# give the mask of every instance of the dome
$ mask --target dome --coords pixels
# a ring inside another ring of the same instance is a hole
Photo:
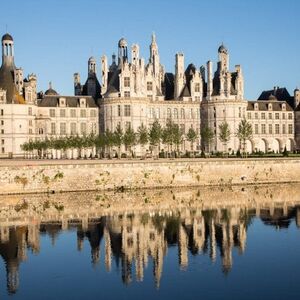
[[[59,95],[53,88],[52,90],[52,85],[50,81],[49,85],[49,89],[45,91],[45,95]]]
[[[271,93],[268,99],[269,100],[277,100],[276,96],[275,96],[272,94]]]
[[[224,53],[227,54],[228,52],[227,48],[222,44],[218,49],[219,54],[220,53]]]
[[[13,39],[11,35],[7,33],[6,34],[2,36],[2,41],[7,40],[13,41]]]
[[[127,47],[127,41],[123,38],[121,38],[118,43],[118,45],[120,48],[125,47]]]

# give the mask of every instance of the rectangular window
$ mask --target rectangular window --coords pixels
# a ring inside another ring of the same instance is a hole
[[[125,105],[124,108],[124,116],[126,117],[130,117],[131,114],[130,107],[131,109],[130,105]]]
[[[269,134],[272,134],[273,132],[273,131],[272,128],[273,130],[272,124],[269,124]]]
[[[4,145],[5,142],[3,138],[1,141],[2,146],[3,145]]]
[[[265,119],[265,113],[261,113],[261,119]]]
[[[286,134],[286,125],[284,124],[282,124],[282,134]]]
[[[171,118],[171,109],[169,108],[167,108],[167,118]]]
[[[32,126],[32,120],[29,120],[29,126]]]
[[[279,128],[279,124],[275,124],[275,134],[279,134],[280,132]]]
[[[195,92],[200,92],[200,83],[196,83],[195,86]]]
[[[124,87],[130,87],[130,77],[124,77]]]
[[[182,134],[185,134],[185,124],[180,124],[180,130]]]
[[[269,119],[272,119],[272,113],[269,113]]]
[[[240,106],[239,108],[239,118],[241,118],[242,117],[241,108]]]
[[[288,113],[288,119],[291,120],[293,119],[292,113]]]
[[[247,114],[247,118],[250,119],[251,119],[251,112],[248,112]]]
[[[81,133],[82,135],[86,134],[86,130],[87,132],[86,128],[87,129],[86,127],[86,123],[81,123]]]
[[[285,119],[285,113],[282,113],[282,119]]]
[[[81,109],[80,112],[80,116],[81,118],[85,118],[86,116],[86,110],[85,109]]]
[[[29,128],[29,134],[32,134],[33,132],[32,128]]]
[[[31,117],[32,113],[32,108],[30,106],[28,109],[28,115],[30,115]]]
[[[72,122],[70,125],[70,134],[72,135],[76,135],[77,133],[76,123]]]
[[[4,125],[4,120],[1,120],[1,125]]]
[[[122,116],[121,115],[121,105],[118,105],[118,117]]]
[[[3,146],[1,151],[3,152],[1,153],[5,153],[5,148]]]
[[[56,134],[56,124],[55,123],[51,123],[51,134],[54,135]]]
[[[5,110],[1,109],[0,114],[2,117],[4,115],[4,111]]]
[[[153,88],[152,82],[147,82],[147,91],[152,91],[152,87]]]
[[[275,113],[275,119],[277,119],[278,121],[279,117],[279,113]]]
[[[90,112],[90,116],[93,118],[97,117],[96,116],[96,110],[94,109],[93,108]]]
[[[63,118],[66,116],[66,112],[65,109],[60,109],[60,117],[64,117]]]
[[[266,134],[266,126],[267,125],[263,124],[261,126],[261,132],[262,134]]]
[[[293,126],[294,125],[290,124],[288,126],[288,134],[293,134]]]
[[[184,119],[185,117],[185,112],[183,108],[181,110],[181,118]]]
[[[174,118],[177,119],[178,119],[178,109],[176,108],[174,108]]]
[[[55,117],[55,109],[50,109],[49,113],[50,117]]]
[[[192,108],[190,111],[190,118],[193,119],[194,117],[194,113]]]
[[[71,109],[70,112],[70,116],[71,118],[75,118],[76,116],[76,110],[75,109]]]
[[[66,123],[60,123],[60,134],[62,135],[66,135]]]
[[[124,97],[127,98],[131,97],[130,96],[130,92],[129,91],[125,91],[124,93]]]
[[[127,129],[131,127],[131,122],[126,122],[125,125],[126,130]]]
[[[256,111],[255,115],[255,119],[258,119],[258,113]]]
[[[258,134],[258,124],[255,124],[255,134]]]
[[[1,129],[1,134],[4,134],[4,129]]]

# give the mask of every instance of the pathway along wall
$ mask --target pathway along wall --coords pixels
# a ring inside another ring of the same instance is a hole
[[[40,166],[37,163],[30,165],[30,161],[22,162],[18,165],[14,164],[0,165],[0,194],[23,193],[58,192],[98,190],[114,190],[121,191],[127,189],[154,188],[189,186],[228,185],[300,182],[300,159],[235,159],[222,160],[201,160],[159,161],[144,162],[136,161],[104,162],[98,161],[85,163],[84,161],[52,164],[43,161]]]

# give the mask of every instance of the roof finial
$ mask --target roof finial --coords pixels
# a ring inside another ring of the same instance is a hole
[[[50,80],[49,85],[49,89],[52,89],[52,82]]]

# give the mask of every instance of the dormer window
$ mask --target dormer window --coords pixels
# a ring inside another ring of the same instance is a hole
[[[268,105],[268,110],[271,111],[272,111],[272,104],[270,102]]]
[[[80,101],[80,107],[85,107],[86,105],[86,99],[85,98],[81,98]]]
[[[59,106],[64,107],[66,106],[66,99],[64,98],[59,98]]]
[[[259,108],[258,103],[255,103],[254,106],[254,110],[259,110]]]
[[[286,110],[286,104],[284,102],[282,105],[282,110]]]

